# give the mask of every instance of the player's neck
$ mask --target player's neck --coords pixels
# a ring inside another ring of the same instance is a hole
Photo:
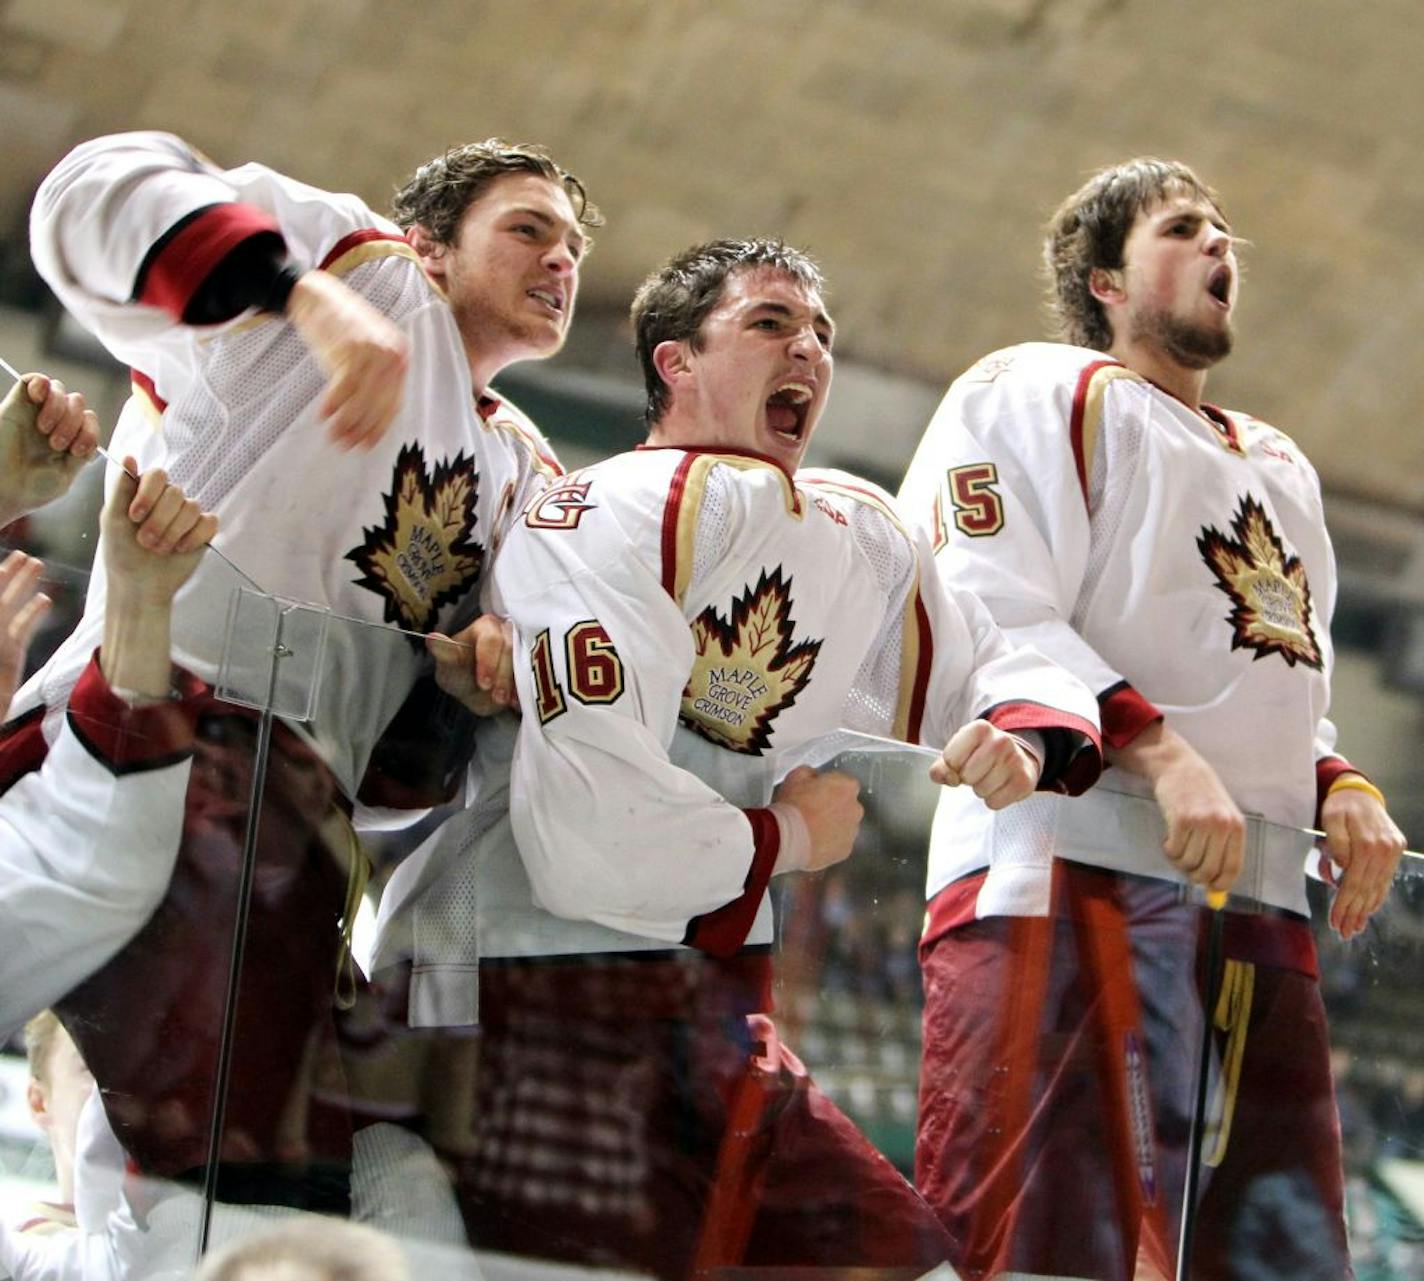
[[[665,409],[661,417],[650,429],[646,444],[653,447],[695,448],[715,445],[717,433],[706,428],[697,415],[688,412],[679,404],[675,402]]]
[[[489,386],[496,375],[512,361],[491,355],[488,351],[483,351],[466,339],[464,346],[469,366],[473,390],[476,400],[488,393]]]
[[[1125,340],[1113,344],[1108,353],[1126,366],[1195,410],[1199,410],[1204,396],[1208,370],[1185,367],[1153,345]]]

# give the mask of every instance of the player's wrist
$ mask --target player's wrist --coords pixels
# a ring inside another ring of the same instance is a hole
[[[279,314],[286,314],[293,294],[303,275],[292,263],[282,263],[276,270],[274,274],[266,284],[265,295],[258,305],[259,310]]]
[[[812,850],[811,834],[805,818],[798,806],[788,801],[775,801],[768,808],[777,822],[779,833],[779,842],[777,858],[773,870],[773,875],[802,870],[809,866]]]
[[[100,649],[100,670],[111,688],[123,689],[137,696],[157,700],[166,699],[172,686],[171,641],[171,614],[166,604],[159,606],[144,606],[129,598],[118,600],[112,596],[106,601],[102,642]]]
[[[134,623],[156,611],[169,612],[178,589],[172,583],[145,580],[142,575],[134,576],[109,568],[106,610],[119,612],[131,616]]]
[[[1349,791],[1359,791],[1371,796],[1382,806],[1387,807],[1386,798],[1382,791],[1365,776],[1356,772],[1346,772],[1337,776],[1331,783],[1326,793],[1326,799],[1340,792]]]
[[[1041,777],[1047,752],[1044,736],[1041,732],[1031,729],[1013,731],[1010,735],[1017,747],[1030,764],[1036,782]]]

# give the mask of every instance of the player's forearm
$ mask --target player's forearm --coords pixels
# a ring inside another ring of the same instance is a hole
[[[1146,778],[1149,782],[1156,783],[1166,772],[1197,755],[1189,743],[1160,720],[1147,725],[1128,742],[1119,746],[1105,746],[1105,756],[1110,764]]]
[[[146,601],[141,594],[111,591],[105,610],[103,639],[100,654],[100,668],[110,687],[146,698],[167,698],[172,688],[171,641],[171,601]]]

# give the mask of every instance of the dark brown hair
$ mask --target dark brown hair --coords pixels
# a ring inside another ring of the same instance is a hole
[[[681,252],[639,286],[631,308],[637,354],[643,371],[647,400],[644,420],[651,429],[667,409],[667,388],[652,359],[656,347],[664,341],[686,341],[699,350],[701,326],[719,301],[731,273],[765,267],[785,273],[805,289],[824,293],[824,280],[819,267],[809,255],[776,239],[723,239],[700,244]]]
[[[1101,170],[1062,203],[1049,222],[1044,247],[1044,265],[1049,281],[1049,306],[1058,338],[1077,345],[1106,351],[1114,340],[1106,312],[1090,290],[1090,275],[1095,268],[1121,269],[1125,242],[1139,213],[1178,191],[1205,200],[1221,214],[1221,200],[1186,164],[1144,156]]]
[[[454,244],[462,216],[496,179],[509,174],[532,173],[564,188],[580,224],[589,228],[603,225],[601,211],[589,200],[582,181],[556,164],[543,148],[493,138],[452,148],[426,162],[397,190],[392,202],[392,219],[405,230],[418,223],[439,243]]]

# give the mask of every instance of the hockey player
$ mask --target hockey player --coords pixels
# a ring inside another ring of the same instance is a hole
[[[1333,1276],[1347,1276],[1338,1128],[1303,876],[1311,839],[1284,830],[1324,826],[1329,854],[1344,870],[1330,920],[1348,939],[1383,901],[1403,844],[1378,791],[1339,754],[1327,715],[1335,570],[1315,473],[1295,442],[1265,423],[1203,401],[1207,371],[1229,353],[1240,279],[1233,238],[1216,195],[1183,165],[1138,159],[1101,172],[1065,202],[1051,222],[1045,253],[1065,345],[1029,343],[987,356],[954,383],[920,444],[900,497],[931,526],[944,582],[978,592],[1010,639],[1036,644],[1097,692],[1113,786],[1151,799],[1135,802],[1098,790],[1071,804],[1044,797],[1017,809],[1012,824],[961,793],[943,795],[931,845],[928,925],[922,944],[926,1007],[916,1180],[963,1248],[956,1261],[971,1277],[999,1272],[1130,1278],[1138,1251],[1171,1276],[1197,1045],[1197,912],[1175,907],[1182,880],[1225,892],[1238,878],[1250,842],[1250,895],[1265,901],[1264,913],[1228,913],[1222,1003],[1208,1012],[1227,1026],[1220,1109],[1190,1276],[1231,1277],[1232,1226],[1280,1207],[1305,1210],[1278,1238]],[[1124,928],[1133,951],[1116,973],[1136,987],[1096,982]],[[1053,907],[1059,929],[1032,925]]]
[[[1077,790],[1097,775],[1093,703],[1081,687],[1034,653],[1008,649],[970,594],[943,587],[886,495],[852,475],[796,471],[830,391],[832,333],[817,268],[801,253],[773,242],[719,241],[685,252],[642,286],[632,312],[648,390],[649,447],[573,474],[526,507],[495,564],[496,591],[515,628],[521,726],[514,757],[512,816],[521,862],[503,832],[467,826],[463,851],[479,872],[481,1053],[476,1135],[459,1180],[472,1230],[485,1248],[623,1266],[672,1278],[737,1264],[931,1266],[950,1246],[916,1194],[811,1082],[768,1018],[773,875],[828,866],[848,856],[861,816],[855,780],[834,772],[777,769],[776,757],[842,725],[946,747],[933,775],[1005,806],[1040,788]],[[439,906],[471,901],[447,892],[430,905],[437,928]],[[471,985],[469,957],[444,977]]]
[[[216,522],[155,469],[139,478],[119,476],[103,512],[104,550],[112,597],[99,646],[72,690],[56,743],[39,767],[0,797],[0,1022],[1,1038],[93,971],[139,930],[164,893],[178,845],[197,718],[205,703],[200,682],[170,662],[171,601],[216,531]],[[0,669],[22,667],[29,619],[40,613],[35,561],[15,552],[0,571]],[[37,492],[53,488],[53,461],[34,466],[32,462],[0,474],[0,504],[12,517],[30,508]],[[54,453],[93,452],[93,422],[80,401],[78,410],[46,425],[52,434],[72,442]],[[18,383],[5,402],[0,445],[15,462],[16,407],[24,393]],[[35,420],[55,403],[47,395],[33,405]]]
[[[209,683],[218,676],[231,600],[245,587],[330,610],[339,619],[321,663],[316,706],[306,726],[277,725],[272,737],[243,985],[237,1004],[228,1145],[267,1186],[230,1188],[234,1196],[311,1202],[308,1188],[283,1188],[276,1132],[295,1099],[304,1046],[331,1006],[339,925],[362,861],[347,817],[373,745],[410,689],[423,661],[422,647],[369,622],[417,632],[451,631],[478,614],[482,574],[505,519],[558,469],[536,429],[488,390],[489,379],[511,361],[551,355],[562,344],[573,309],[586,225],[598,220],[579,183],[536,149],[488,142],[449,151],[421,169],[398,199],[408,235],[354,197],[316,190],[255,164],[225,172],[174,136],[141,132],[80,145],[43,182],[32,213],[32,249],[39,271],[74,315],[137,373],[115,440],[144,459],[161,459],[171,476],[223,519],[222,548],[236,569],[209,557],[176,604],[174,645],[181,661]],[[228,705],[208,709],[202,735],[210,762],[193,794],[173,888],[143,935],[58,1008],[97,1077],[122,1144],[150,1174],[194,1170],[204,1162],[257,725],[256,717]],[[103,624],[106,583],[97,575],[82,624],[16,700],[24,719],[0,744],[0,768],[10,780],[56,738],[64,700]],[[341,1183],[315,1202],[343,1205]],[[161,1046],[150,1033],[163,1022],[170,1032]]]

